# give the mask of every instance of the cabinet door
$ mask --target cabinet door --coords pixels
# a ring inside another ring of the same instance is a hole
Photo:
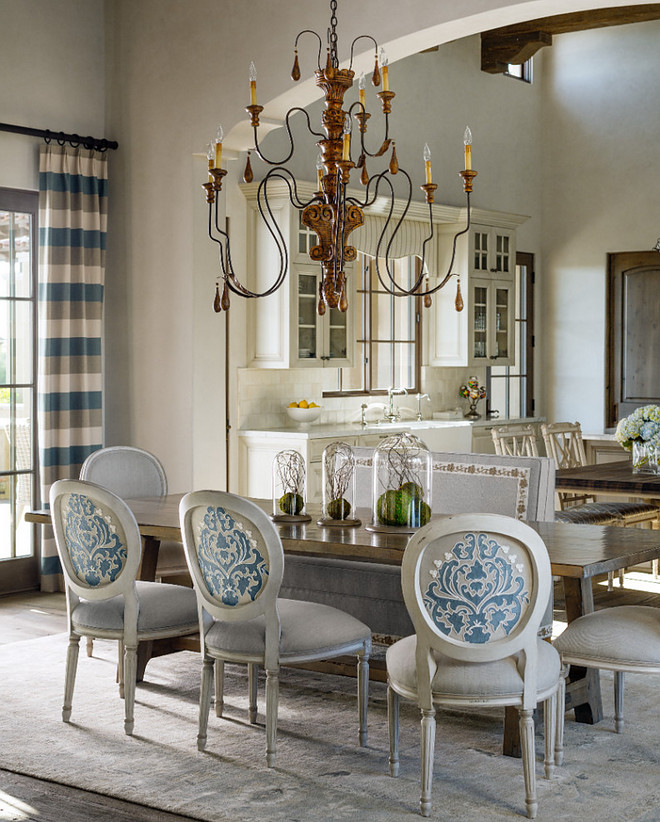
[[[471,342],[470,365],[513,365],[515,360],[514,341],[514,282],[506,280],[493,280],[482,278],[473,278],[470,287],[470,338]]]
[[[477,226],[471,232],[471,267],[473,272],[479,274],[497,274],[504,277],[513,277],[515,265],[514,233],[508,230],[481,226]]]

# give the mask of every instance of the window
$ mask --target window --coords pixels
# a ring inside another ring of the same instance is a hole
[[[507,70],[504,72],[505,76],[512,77],[528,83],[532,83],[532,59],[530,59],[521,64],[508,64]]]
[[[534,412],[533,387],[533,310],[534,258],[532,254],[519,252],[516,256],[516,295],[514,343],[515,347],[515,366],[492,366],[487,369],[487,387],[490,411],[497,410],[501,418],[514,418],[532,416]]]
[[[390,387],[404,387],[411,393],[419,392],[421,365],[421,298],[396,297],[386,292],[378,279],[374,258],[359,253],[355,266],[357,281],[355,305],[355,324],[357,335],[354,367],[338,368],[337,391],[325,392],[325,396],[344,394],[383,394]],[[393,261],[394,273],[398,282],[407,287],[415,282],[420,263],[416,257],[407,257]],[[380,260],[381,273],[385,273],[385,261]]]
[[[0,188],[0,561],[14,561],[13,567],[3,566],[1,591],[31,587],[36,581],[36,561],[32,527],[22,521],[23,509],[35,505],[36,477],[35,421],[36,393],[35,377],[36,349],[35,337],[36,319],[36,245],[37,193]]]

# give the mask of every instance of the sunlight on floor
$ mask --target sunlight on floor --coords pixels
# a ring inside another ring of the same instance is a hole
[[[40,814],[35,808],[0,790],[0,820],[13,820],[17,822],[24,819],[28,819],[40,816]]]

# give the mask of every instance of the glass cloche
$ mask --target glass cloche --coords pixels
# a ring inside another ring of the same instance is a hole
[[[410,532],[428,523],[431,516],[432,459],[428,447],[417,437],[408,433],[401,433],[385,438],[375,450],[373,460],[373,520],[369,530],[386,531],[393,528]]]
[[[306,487],[306,476],[305,463],[301,454],[294,450],[285,450],[276,454],[272,467],[273,513],[271,517],[274,521],[291,522],[308,522],[312,519],[305,511]]]
[[[355,518],[355,458],[352,448],[344,442],[332,442],[324,449],[322,457],[322,517],[317,523],[322,526],[350,526],[355,527],[361,525],[360,520]]]

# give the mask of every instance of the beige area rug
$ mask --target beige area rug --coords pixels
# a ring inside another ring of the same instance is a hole
[[[66,637],[59,635],[5,646],[0,649],[0,688],[3,704],[0,731],[1,766],[7,769],[212,822],[263,819],[273,822],[335,822],[358,819],[376,822],[420,818],[417,812],[419,795],[419,722],[415,706],[405,706],[401,718],[401,776],[396,780],[389,777],[385,686],[372,682],[369,712],[369,746],[358,748],[354,679],[290,670],[282,672],[277,768],[266,768],[263,713],[257,726],[249,726],[246,715],[246,670],[236,665],[227,670],[226,718],[219,719],[211,712],[207,752],[196,751],[199,655],[187,652],[152,660],[147,669],[147,681],[138,687],[134,738],[123,734],[123,707],[115,686],[115,645],[96,640],[94,658],[86,658],[82,644],[71,725],[60,722]],[[539,820],[580,820],[656,822],[660,819],[660,701],[657,677],[628,676],[626,734],[618,736],[613,733],[611,676],[602,674],[606,719],[595,727],[566,722],[566,762],[550,782],[542,778],[542,733],[537,737]],[[501,713],[490,709],[473,712],[439,712],[434,774],[434,804],[431,817],[438,820],[512,820],[525,818],[521,761],[501,756]],[[261,682],[259,708],[263,710],[263,686]]]

